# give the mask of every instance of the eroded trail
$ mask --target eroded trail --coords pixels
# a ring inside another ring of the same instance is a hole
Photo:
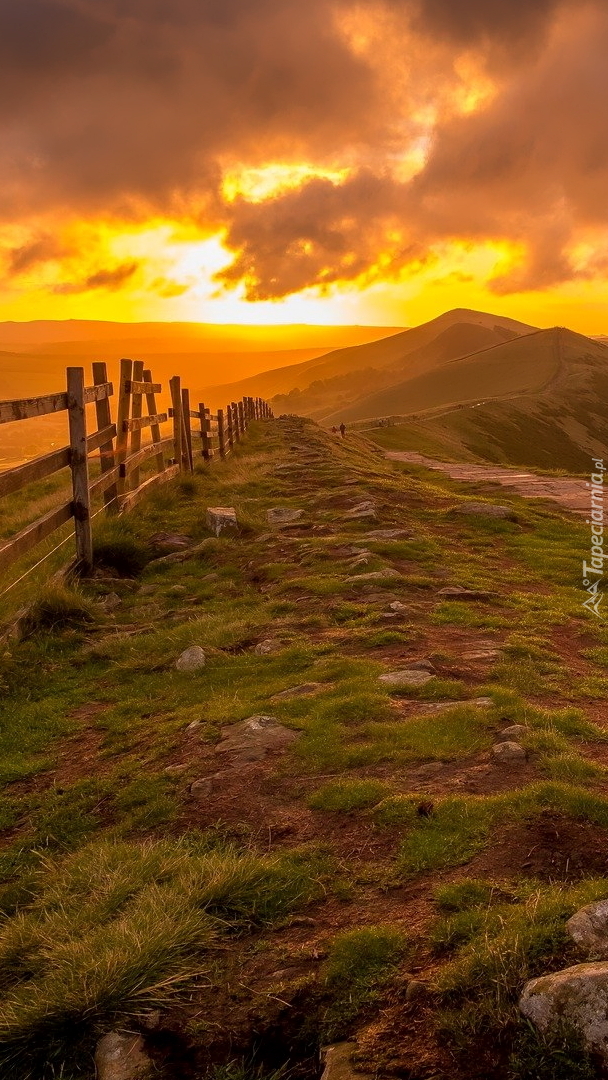
[[[580,514],[588,512],[590,499],[588,481],[572,477],[545,477],[529,472],[517,469],[497,466],[453,463],[439,461],[415,452],[390,451],[385,454],[388,459],[420,465],[435,471],[442,471],[451,478],[459,481],[479,483],[484,481],[501,485],[510,489],[525,497],[551,499],[563,507]]]

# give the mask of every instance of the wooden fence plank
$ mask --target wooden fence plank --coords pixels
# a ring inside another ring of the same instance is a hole
[[[121,474],[120,470],[124,466],[116,465],[112,469],[107,471],[94,480],[89,483],[89,492],[91,497],[101,492],[107,493],[108,490],[116,491],[116,481],[120,478]]]
[[[134,424],[142,418],[143,406],[142,392],[133,388],[140,386],[143,379],[144,365],[143,361],[135,360],[133,366],[133,376],[130,382],[131,400],[131,418],[130,423]],[[136,454],[141,447],[141,427],[133,426],[131,430],[130,448],[128,452],[129,457],[131,453]],[[139,471],[136,467],[130,476],[127,488],[135,490],[139,487],[140,481]]]
[[[182,426],[182,420],[181,413],[182,409],[181,388],[181,380],[179,376],[173,376],[169,383],[172,405],[173,432],[174,446],[174,457],[175,463],[182,469],[183,459]]]
[[[149,368],[144,371],[144,379],[149,385],[146,394],[146,403],[149,415],[157,415],[156,397],[156,393],[161,392],[162,386],[152,382],[152,374]],[[156,443],[161,442],[161,434],[160,425],[154,423],[151,427],[151,442]],[[165,462],[164,455],[161,451],[157,456],[157,472],[162,472],[165,468]],[[159,388],[157,392],[155,386]]]
[[[224,458],[226,454],[224,421],[223,409],[218,409],[217,416],[217,433],[219,445],[219,451],[220,457]]]
[[[118,466],[125,460],[128,450],[128,430],[127,425],[130,414],[131,398],[128,386],[132,378],[133,361],[129,359],[122,359],[120,363],[120,377],[118,401],[116,450],[115,455],[115,462]],[[120,503],[125,491],[125,483],[121,477],[117,483],[117,499],[111,506],[112,512],[117,512],[120,508]]]
[[[75,523],[76,553],[78,566],[86,573],[92,568],[92,539],[90,505],[85,402],[84,369],[79,367],[68,367],[67,372],[67,387],[70,442],[70,464],[72,476],[73,498],[73,512]]]
[[[183,388],[181,392],[182,396],[182,416],[184,428],[185,450],[185,455],[188,468],[190,472],[193,472],[193,462],[192,439],[190,411],[190,397],[188,389]]]
[[[119,465],[120,476],[124,477],[131,473],[142,463],[151,457],[164,454],[164,451],[170,450],[173,445],[173,437],[167,437],[157,442],[147,444],[134,453],[128,455],[124,462]],[[163,458],[163,472],[164,470],[164,456]]]
[[[62,393],[51,394],[35,398],[10,400],[0,402],[0,424],[12,422],[67,410],[67,393]]]
[[[95,404],[98,433],[105,431],[112,427],[112,421],[109,397],[107,396],[97,400]],[[100,454],[99,453],[100,465],[102,474],[114,468],[114,446],[113,442],[116,432],[114,427],[114,434],[99,446]],[[94,385],[99,386],[107,385],[107,365],[103,362],[94,362],[92,366]],[[108,487],[104,493],[104,503],[106,507],[116,499],[116,488],[112,489]],[[87,439],[87,449],[90,453],[89,441]]]
[[[180,467],[178,464],[167,467],[163,473],[156,474],[146,480],[136,491],[130,492],[121,500],[121,512],[125,512],[129,510],[146,495],[160,485],[167,481],[177,477],[180,473]]]
[[[138,380],[135,374],[135,361],[134,363],[134,379],[129,381],[128,386],[128,391],[132,394],[143,394],[141,395],[157,394],[162,392],[162,384],[153,382],[149,371],[144,371],[142,380]]]
[[[107,380],[103,383],[96,383],[91,387],[85,388],[84,393],[84,400],[85,404],[90,404],[105,400],[113,395],[113,384]]]
[[[111,442],[117,435],[117,429],[116,425],[112,424],[103,429],[93,433],[87,437],[87,449],[90,454],[98,449],[102,448],[105,443]],[[112,449],[112,454],[115,452]]]
[[[73,517],[73,505],[71,500],[36,520],[0,546],[0,572],[6,569],[40,542]]]
[[[0,498],[20,490],[29,483],[43,478],[69,466],[70,462],[70,455],[69,448],[65,447],[4,472],[0,473]]]
[[[167,413],[161,413],[154,416],[149,416],[124,420],[123,425],[123,429],[125,433],[138,431],[146,427],[154,426],[166,423],[168,419]]]

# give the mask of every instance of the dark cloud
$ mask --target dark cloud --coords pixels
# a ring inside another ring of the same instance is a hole
[[[308,286],[352,279],[374,267],[380,252],[387,254],[382,272],[422,261],[431,244],[456,238],[511,239],[527,251],[520,269],[496,276],[496,291],[542,287],[586,270],[573,266],[568,250],[578,229],[608,226],[608,64],[608,14],[604,0],[337,0],[133,0],[0,0],[0,221],[13,222],[31,216],[73,214],[137,219],[156,213],[181,215],[224,228],[236,260],[220,279],[227,286],[244,280],[251,298],[278,297]],[[311,180],[298,189],[258,203],[222,198],[221,177],[226,164],[298,161],[351,168],[345,181]],[[463,116],[450,107],[451,96],[462,83],[459,64],[463,60],[497,83],[495,97],[479,111]],[[437,112],[428,162],[414,181],[399,180],[394,165],[425,126],[419,116]],[[37,235],[9,255],[14,274],[54,256],[53,239]],[[136,264],[129,264],[59,287],[60,291],[118,287],[133,276]],[[589,272],[603,263],[597,254],[588,260]]]
[[[134,276],[139,267],[139,263],[135,261],[129,261],[110,269],[100,269],[79,282],[62,283],[54,286],[53,292],[63,295],[77,294],[100,289],[117,290]]]
[[[43,235],[35,238],[26,244],[13,249],[9,252],[7,272],[12,276],[26,272],[36,266],[58,258],[65,252],[54,236],[48,235]]]

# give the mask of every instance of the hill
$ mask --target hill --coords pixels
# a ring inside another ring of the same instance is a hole
[[[489,344],[495,344],[536,328],[496,315],[464,309],[454,309],[424,324],[371,343],[334,350],[321,357],[293,367],[276,369],[242,382],[222,386],[221,393],[224,397],[258,394],[268,396],[293,394],[289,401],[277,401],[277,407],[320,418],[342,403],[351,404],[355,395],[362,396],[381,385],[390,385],[403,379],[406,374],[424,371],[441,361],[463,355]],[[214,387],[205,392],[212,395]]]
[[[607,418],[608,384],[608,346],[560,327],[523,337],[442,367],[427,376],[410,380],[388,395],[376,394],[352,409],[351,416],[407,413],[396,427],[374,433],[374,438],[388,448],[425,449],[436,455],[444,454],[451,458],[471,455],[490,462],[589,472],[591,458],[608,454]]]
[[[321,1048],[339,1043],[331,1058],[343,1076],[448,1080],[597,1080],[602,1073],[570,1027],[541,1037],[517,1009],[527,979],[568,968],[588,957],[571,940],[566,921],[580,908],[607,896],[606,628],[582,608],[581,560],[589,545],[589,527],[552,504],[538,505],[501,490],[501,517],[486,489],[389,463],[359,434],[340,440],[310,421],[291,418],[252,426],[233,456],[163,488],[120,520],[94,519],[97,573],[69,589],[41,589],[29,612],[24,640],[6,639],[0,657],[0,1070],[3,1080],[95,1080],[95,1044],[123,1055],[156,1080],[317,1080]],[[242,530],[217,537],[204,526],[207,506],[234,506]],[[196,670],[183,670],[177,660],[194,645],[205,653]],[[293,511],[292,523],[280,529],[267,516],[276,507]],[[159,562],[154,557],[173,542],[177,553]]]

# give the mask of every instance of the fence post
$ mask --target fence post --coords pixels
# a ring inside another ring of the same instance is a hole
[[[120,364],[119,391],[117,415],[117,432],[115,462],[117,466],[123,464],[127,455],[129,440],[129,435],[126,424],[130,417],[131,394],[130,385],[132,379],[133,361],[129,359],[121,359]],[[126,489],[126,477],[120,477],[117,482],[116,489],[116,500],[108,508],[117,513],[120,509],[120,500]]]
[[[156,395],[152,392],[146,392],[146,405],[150,416],[157,416]],[[161,431],[158,423],[151,425],[151,440],[155,443],[160,441],[161,437]],[[165,460],[162,451],[156,457],[157,473],[162,473],[165,468]],[[150,369],[145,369],[143,373],[144,382],[153,383],[152,373]]]
[[[241,440],[240,417],[238,411],[238,407],[236,403],[232,401],[231,405],[232,419],[234,441],[239,444]]]
[[[232,451],[234,444],[233,424],[232,415],[232,408],[230,404],[228,404],[225,411],[226,419],[225,425],[226,431],[226,435],[227,451]]]
[[[225,438],[224,415],[224,410],[218,408],[217,412],[218,434],[219,453],[221,458],[226,457]]]
[[[190,410],[190,397],[189,390],[185,388],[181,390],[182,404],[182,413],[184,437],[184,454],[188,470],[192,473],[194,468],[193,461],[192,436]]]
[[[182,433],[183,429],[182,414],[181,381],[179,376],[173,376],[169,382],[172,405],[174,456],[175,464],[179,465],[180,471],[183,470],[183,450]]]
[[[241,434],[244,435],[246,430],[246,421],[245,417],[244,404],[242,400],[237,403],[237,408],[239,420],[239,426]]]
[[[110,401],[108,397],[95,402],[97,427],[99,431],[112,425]],[[102,473],[109,471],[114,465],[114,443],[112,439],[101,445],[99,449],[100,468]],[[92,367],[94,385],[102,385],[108,382],[107,373],[107,366],[105,362],[93,362]],[[115,484],[104,491],[103,499],[105,508],[115,502],[117,491]]]
[[[93,560],[87,444],[86,419],[84,391],[84,368],[70,367],[67,370],[67,394],[70,444],[70,465],[72,478],[73,506],[77,563],[80,570],[86,573],[91,571]]]
[[[142,415],[143,398],[141,393],[135,393],[131,387],[131,418],[136,419],[140,419]],[[141,448],[142,436],[141,429],[131,431],[130,448],[131,453],[137,452]],[[132,375],[133,382],[142,382],[144,373],[144,365],[143,361],[136,360],[133,364]],[[135,490],[139,487],[140,477],[140,468],[134,468],[126,485],[128,489]]]
[[[211,457],[208,421],[208,416],[209,410],[205,407],[204,403],[200,402],[199,405],[200,429],[202,449],[202,456],[205,461],[209,461]]]

